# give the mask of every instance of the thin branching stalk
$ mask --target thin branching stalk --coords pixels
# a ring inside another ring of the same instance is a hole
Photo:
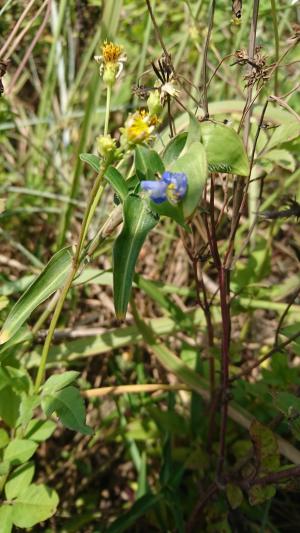
[[[232,220],[231,228],[228,247],[225,256],[224,263],[227,268],[232,268],[238,259],[239,258],[233,259],[233,250],[235,237],[238,227],[247,199],[247,194],[251,178],[252,171],[254,163],[256,147],[262,127],[269,100],[267,99],[263,107],[259,122],[256,133],[251,153],[249,173],[247,179],[246,184],[243,184],[238,194],[242,194],[240,205],[238,210]],[[245,244],[242,245],[238,257],[242,255],[244,249],[249,242],[257,220],[257,215],[256,215],[253,222],[245,241]],[[263,187],[263,180],[261,183],[260,198],[262,197]]]
[[[215,6],[216,3],[215,0],[212,0],[211,3],[209,15],[208,29],[203,52],[202,72],[201,76],[202,94],[202,105],[204,112],[204,120],[209,118],[208,104],[207,87],[208,89],[207,82],[207,66],[208,52],[211,35],[213,25]]]
[[[271,0],[271,4],[272,16],[274,33],[275,51],[275,60],[277,64],[279,57],[279,38],[278,23],[276,9],[276,0]],[[276,69],[274,75],[274,90],[275,96],[278,96],[278,69]]]

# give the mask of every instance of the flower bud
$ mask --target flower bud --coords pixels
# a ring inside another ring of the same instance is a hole
[[[97,148],[99,155],[103,157],[105,160],[110,159],[110,160],[114,158],[116,150],[116,141],[108,134],[109,135],[105,135],[97,137],[96,142],[97,140]]]
[[[126,61],[126,56],[123,52],[123,47],[114,43],[105,41],[102,47],[102,55],[98,56],[94,56],[96,62],[100,64],[100,75],[103,76],[103,79],[107,86],[113,86],[115,82],[120,75],[123,69],[123,66]]]
[[[162,112],[163,108],[161,104],[159,90],[154,90],[156,91],[151,91],[149,96],[147,100],[147,106],[149,110],[149,114],[152,116],[154,115],[158,115]]]
[[[108,63],[104,66],[103,71],[103,79],[104,83],[109,86],[113,86],[117,78],[117,74],[119,69],[117,64],[112,63]]]

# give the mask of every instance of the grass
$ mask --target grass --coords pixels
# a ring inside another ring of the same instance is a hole
[[[251,445],[250,420],[254,418],[274,429],[281,455],[280,467],[299,461],[299,435],[297,417],[299,340],[282,347],[287,338],[277,325],[297,327],[299,312],[299,241],[296,218],[269,220],[257,218],[257,211],[279,211],[286,204],[286,196],[299,200],[299,128],[300,100],[296,89],[299,77],[298,51],[291,37],[293,23],[299,23],[299,6],[287,6],[284,0],[260,1],[256,39],[267,66],[284,59],[261,89],[254,85],[248,152],[250,158],[264,104],[271,95],[279,96],[281,101],[269,101],[256,147],[249,190],[235,239],[236,254],[231,266],[231,337],[229,378],[246,373],[232,382],[223,403],[229,401],[224,463],[225,474],[241,481],[243,500],[237,511],[228,505],[228,496],[215,481],[218,458],[221,403],[214,408],[210,369],[210,359],[214,359],[216,384],[224,371],[220,347],[224,330],[217,269],[212,254],[202,263],[196,259],[196,280],[192,254],[207,255],[208,247],[203,238],[212,219],[207,200],[193,219],[190,234],[184,234],[173,221],[167,218],[151,233],[142,250],[137,267],[138,274],[134,290],[135,304],[130,307],[127,322],[121,325],[114,316],[112,297],[111,251],[113,239],[108,238],[68,292],[49,351],[48,374],[73,369],[80,371],[79,385],[87,406],[87,422],[96,430],[92,438],[59,428],[36,456],[38,482],[46,482],[60,493],[60,511],[43,526],[34,525],[34,531],[137,531],[195,531],[198,516],[201,531],[241,531],[241,517],[251,531],[285,531],[300,519],[296,503],[280,485],[276,497],[268,500],[265,493],[255,507],[249,506],[247,482],[237,467]],[[59,248],[76,244],[95,173],[78,157],[81,152],[96,153],[96,137],[104,132],[106,92],[93,56],[100,54],[100,44],[107,38],[123,45],[129,59],[112,95],[109,132],[116,136],[129,111],[145,104],[130,89],[136,84],[152,87],[156,78],[151,65],[163,52],[144,0],[105,2],[103,9],[94,2],[53,2],[49,21],[14,86],[7,92],[11,80],[36,35],[46,10],[32,23],[38,7],[32,6],[20,28],[30,23],[19,46],[12,53],[7,73],[3,78],[5,92],[0,101],[0,195],[6,206],[0,214],[1,261],[0,296],[8,296],[0,310],[1,324],[23,290]],[[211,3],[207,0],[162,3],[157,0],[151,4],[163,42],[170,54],[183,87],[180,98],[193,112],[202,92],[204,60],[208,80],[207,95],[208,109],[213,123],[226,123],[238,130],[247,96],[244,66],[236,63],[235,51],[248,48],[253,2],[244,3],[241,23],[233,24],[230,1],[216,4],[206,63],[204,51]],[[12,349],[0,348],[2,362],[28,370],[33,379],[40,360],[52,309],[48,302],[34,312],[28,322],[36,336]],[[231,175],[217,175],[215,179],[214,220],[219,220],[217,239],[220,256],[227,251],[234,192]],[[5,2],[0,10],[1,48],[24,9],[14,0]],[[107,186],[86,236],[92,239],[114,206],[112,193]],[[197,304],[198,279],[205,286],[215,333],[210,344],[205,313]],[[171,137],[166,110],[154,146],[161,155]],[[177,133],[188,129],[188,116],[173,102],[171,108]],[[13,437],[15,429],[9,426],[7,415],[0,407],[1,426]],[[134,174],[133,158],[126,159],[120,168],[124,175]],[[293,405],[283,405],[286,392],[294,396]],[[246,368],[266,357],[248,376]],[[289,515],[282,519],[283,501],[289,505]],[[16,401],[14,391],[6,405]],[[203,494],[214,495],[204,502]]]

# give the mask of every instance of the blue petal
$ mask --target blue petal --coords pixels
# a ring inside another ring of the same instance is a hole
[[[172,203],[177,203],[185,196],[187,189],[187,177],[185,173],[176,173],[167,171],[162,174],[162,181],[167,184],[167,194],[168,200]]]
[[[142,190],[150,192],[150,197],[155,203],[159,204],[167,200],[166,192],[167,188],[167,184],[164,182],[160,180],[161,181],[155,181],[148,180],[146,181],[141,181],[141,186]]]

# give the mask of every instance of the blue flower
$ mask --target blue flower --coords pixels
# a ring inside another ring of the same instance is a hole
[[[185,195],[187,190],[187,178],[186,174],[182,173],[177,173],[173,172],[165,171],[162,175],[160,180],[156,181],[151,181],[149,180],[145,181],[141,181],[141,186],[142,190],[150,192],[150,197],[155,203],[159,204],[168,200],[171,203],[175,205],[181,201]]]

